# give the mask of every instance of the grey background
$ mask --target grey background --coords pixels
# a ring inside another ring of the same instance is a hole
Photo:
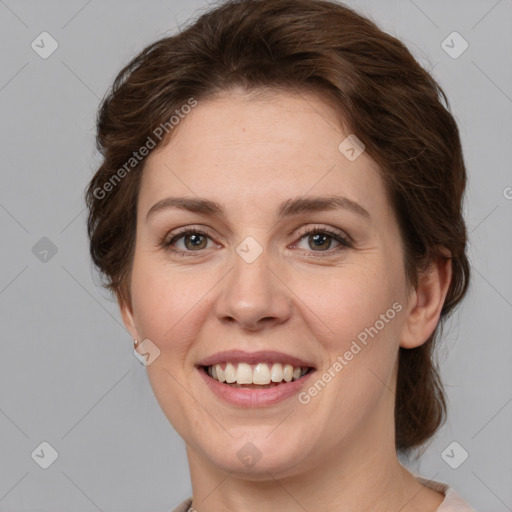
[[[123,326],[116,304],[99,286],[89,260],[85,226],[84,189],[100,159],[94,149],[94,120],[99,101],[121,67],[147,44],[176,30],[198,9],[208,5],[200,1],[30,1],[0,0],[1,60],[0,96],[2,151],[2,186],[0,190],[0,217],[2,237],[2,263],[0,267],[0,304],[2,315],[0,371],[0,511],[167,511],[191,494],[184,444],[163,415],[152,393],[144,368],[132,354],[132,341]],[[512,510],[512,349],[511,198],[512,177],[509,152],[512,139],[512,0],[449,1],[403,0],[353,0],[346,2],[404,41],[445,90],[460,128],[469,175],[469,186],[465,211],[470,234],[469,249],[474,278],[464,305],[448,324],[440,356],[450,404],[449,419],[419,461],[408,466],[422,476],[451,484],[478,510],[490,512]],[[451,32],[458,31],[470,46],[457,60],[449,56],[440,45]],[[60,47],[44,60],[30,46],[42,31],[49,31]],[[30,455],[45,440],[58,452],[58,459],[47,469],[42,469]],[[455,440],[470,454],[466,461],[453,470],[440,455]],[[47,237],[58,251],[43,253],[48,244]]]

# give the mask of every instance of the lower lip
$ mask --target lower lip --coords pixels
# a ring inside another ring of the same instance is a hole
[[[305,385],[311,376],[315,371],[311,371],[299,379],[288,383],[282,383],[277,386],[270,388],[259,389],[251,388],[237,388],[218,381],[209,376],[201,366],[198,370],[204,380],[211,391],[220,398],[234,405],[245,407],[260,407],[272,405],[297,394]]]

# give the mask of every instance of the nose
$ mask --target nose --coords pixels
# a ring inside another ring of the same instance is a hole
[[[269,260],[265,251],[254,261],[249,263],[237,255],[235,257],[234,266],[222,282],[222,288],[215,305],[215,312],[219,320],[224,323],[238,324],[240,328],[250,331],[257,331],[286,322],[290,317],[292,310],[292,293],[274,269],[269,266]]]

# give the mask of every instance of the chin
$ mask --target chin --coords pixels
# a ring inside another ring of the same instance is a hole
[[[257,481],[269,479],[269,473],[276,478],[289,477],[301,472],[302,463],[306,457],[305,445],[303,436],[292,436],[292,438],[284,432],[286,441],[272,439],[273,434],[268,434],[273,430],[267,427],[257,430],[253,428],[254,435],[250,435],[246,428],[245,435],[239,437],[233,437],[227,448],[225,443],[217,443],[218,449],[212,452],[212,444],[203,447],[203,451],[213,465],[222,470],[233,474],[242,475],[245,479]]]

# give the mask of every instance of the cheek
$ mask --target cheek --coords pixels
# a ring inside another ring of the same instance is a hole
[[[146,368],[148,377],[155,396],[161,408],[174,428],[184,437],[190,428],[188,421],[201,411],[192,412],[196,404],[183,389],[188,377],[186,373],[194,371],[189,366],[190,348],[199,336],[204,314],[204,296],[212,285],[208,286],[205,279],[194,279],[191,274],[177,272],[148,262],[134,262],[132,277],[132,286],[133,308],[136,313],[137,327],[140,335],[151,340],[160,350],[159,357]]]
[[[382,271],[381,266],[373,261],[372,265],[360,266],[347,266],[335,275],[308,280],[298,281],[293,285],[294,292],[302,299],[307,306],[321,321],[316,323],[325,325],[326,339],[332,339],[332,348],[344,349],[348,340],[356,339],[359,334],[363,333],[359,338],[364,340],[364,333],[377,323],[377,330],[396,333],[399,326],[397,310],[402,309],[399,304],[402,300],[400,276],[394,273],[388,268],[386,272]]]
[[[400,293],[401,281],[399,275],[395,275],[388,269],[387,274],[380,271],[378,264],[371,269],[347,269],[343,273],[343,277],[323,281],[321,286],[304,286],[301,293],[307,298],[304,302],[321,322],[315,321],[318,326],[316,337],[328,355],[328,368],[323,368],[318,377],[337,383],[331,387],[333,401],[358,408],[358,402],[373,401],[381,392],[385,382],[388,385],[397,355],[399,343],[399,335],[402,325],[403,298]],[[346,394],[348,389],[355,402],[349,405],[350,399]]]
[[[132,285],[133,307],[136,314],[136,320],[139,333],[154,342],[163,353],[171,349],[175,352],[181,352],[188,343],[189,339],[194,333],[194,325],[198,323],[197,318],[201,310],[202,299],[209,289],[205,279],[198,279],[185,272],[180,273],[163,267],[155,268],[154,264],[141,260],[140,263],[135,262],[132,277]]]

